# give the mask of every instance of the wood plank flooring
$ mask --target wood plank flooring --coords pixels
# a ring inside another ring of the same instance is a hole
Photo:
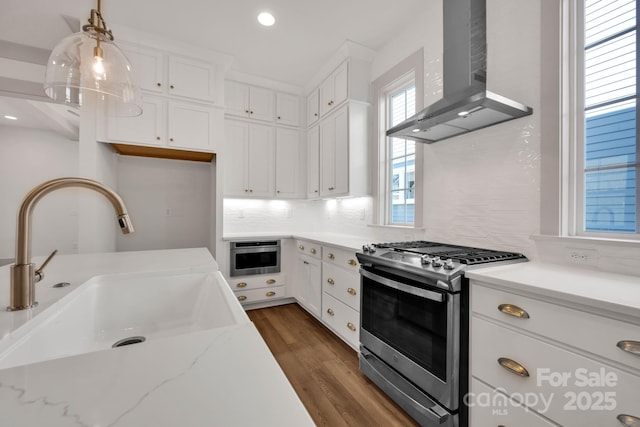
[[[281,306],[248,311],[247,314],[254,323],[316,424],[320,426],[338,427],[343,426],[418,426],[413,420],[370,381],[359,372],[357,353],[337,337],[312,316],[295,303]]]

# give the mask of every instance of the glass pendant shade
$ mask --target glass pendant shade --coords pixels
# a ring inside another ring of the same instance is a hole
[[[56,102],[78,106],[83,106],[83,92],[88,90],[96,93],[98,101],[105,104],[109,113],[118,116],[139,116],[142,112],[142,100],[139,88],[135,85],[131,66],[125,55],[107,36],[95,31],[85,31],[73,34],[65,38],[53,49],[47,64],[44,87],[46,95]]]

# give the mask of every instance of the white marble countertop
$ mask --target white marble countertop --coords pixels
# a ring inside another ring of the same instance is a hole
[[[546,297],[572,305],[591,308],[609,315],[624,315],[636,318],[640,321],[640,277],[599,271],[565,265],[536,262],[528,262],[495,267],[489,267],[465,272],[468,278],[516,292],[527,294],[537,298]]]
[[[333,233],[321,232],[271,232],[259,233],[253,232],[251,233],[228,233],[223,236],[223,240],[231,241],[238,240],[245,240],[270,238],[273,239],[277,238],[280,239],[290,238],[311,241],[316,243],[334,246],[349,250],[357,250],[361,249],[363,245],[372,243],[371,238]]]
[[[32,426],[228,426],[314,426],[313,422],[249,318],[239,324],[153,340],[135,345],[83,354],[0,370],[0,425],[13,427]],[[5,335],[56,302],[63,294],[49,286],[58,281],[71,281],[73,285],[62,289],[65,295],[93,276],[114,273],[174,270],[178,268],[217,269],[215,262],[206,248],[107,254],[57,256],[47,269],[48,275],[35,293],[40,305],[35,309],[12,313],[2,312],[1,322]],[[8,298],[8,267],[1,267],[0,303],[6,305]]]

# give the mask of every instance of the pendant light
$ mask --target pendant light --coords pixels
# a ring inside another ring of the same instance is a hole
[[[99,101],[107,105],[109,113],[118,116],[139,116],[142,112],[142,101],[139,88],[134,82],[131,65],[121,50],[113,43],[114,38],[101,13],[101,0],[97,0],[97,9],[92,9],[88,24],[82,27],[82,31],[64,38],[52,51],[47,64],[44,87],[46,95],[58,103],[83,106],[83,92],[87,90],[95,92]]]

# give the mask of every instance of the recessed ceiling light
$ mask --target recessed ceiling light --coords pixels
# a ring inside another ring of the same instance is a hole
[[[267,27],[271,26],[275,23],[275,19],[273,15],[271,13],[267,12],[263,12],[258,15],[258,22],[262,25]]]
[[[10,120],[17,120],[17,117],[8,115],[5,115],[4,118]]]

